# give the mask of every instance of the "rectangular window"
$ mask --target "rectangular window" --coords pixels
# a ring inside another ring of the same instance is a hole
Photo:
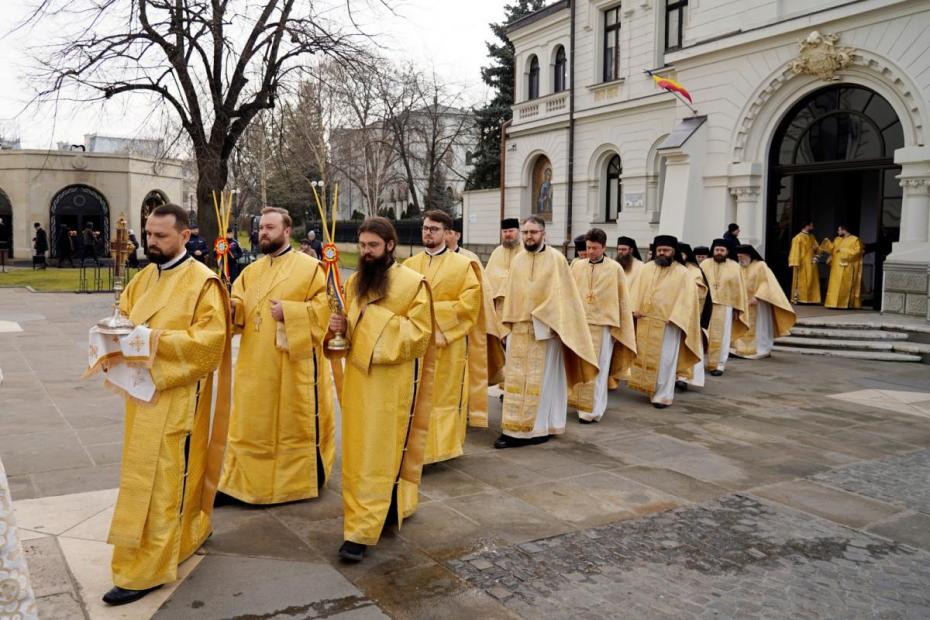
[[[685,14],[689,0],[666,0],[665,33],[665,51],[679,50],[682,46],[684,25],[685,21]]]
[[[604,14],[604,36],[603,59],[603,81],[607,82],[615,80],[620,77],[620,30],[621,26],[620,17],[620,6],[606,10]]]

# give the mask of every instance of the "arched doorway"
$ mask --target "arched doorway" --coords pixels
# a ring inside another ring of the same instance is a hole
[[[550,160],[544,155],[539,155],[533,164],[531,181],[532,195],[531,214],[542,216],[547,222],[552,222],[553,206],[553,174]]]
[[[52,256],[57,256],[57,241],[65,226],[71,231],[82,232],[87,225],[91,225],[95,233],[100,235],[103,241],[103,246],[108,248],[109,232],[109,208],[105,197],[93,188],[85,185],[71,185],[58,192],[52,199],[50,210],[50,224],[51,248]]]
[[[159,190],[153,190],[148,193],[143,201],[140,220],[141,224],[140,237],[139,237],[144,253],[147,249],[147,243],[145,229],[145,225],[148,217],[152,210],[157,207],[168,203],[169,201],[166,195]]]
[[[893,243],[899,239],[902,189],[896,177],[901,170],[893,161],[894,151],[904,146],[904,136],[900,120],[889,103],[872,89],[850,84],[827,86],[811,93],[790,109],[776,131],[769,152],[766,257],[785,289],[789,289],[791,279],[787,261],[791,240],[806,220],[814,221],[817,239],[835,236],[837,225],[844,224],[864,242],[867,251],[863,269],[863,303],[879,307],[881,302],[881,266]],[[821,266],[822,289],[826,290],[827,266]]]
[[[12,205],[6,193],[0,188],[0,250],[6,250],[8,257],[13,258],[13,218]]]

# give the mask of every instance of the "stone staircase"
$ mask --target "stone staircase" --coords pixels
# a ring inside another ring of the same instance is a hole
[[[774,351],[811,355],[817,355],[866,360],[898,362],[921,362],[930,364],[930,324],[905,324],[873,316],[863,320],[847,319],[840,321],[834,319],[818,317],[800,318],[788,336],[776,339]]]

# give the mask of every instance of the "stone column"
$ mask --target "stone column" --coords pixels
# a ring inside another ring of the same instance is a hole
[[[762,223],[763,219],[760,214],[761,208],[759,199],[761,194],[760,187],[731,187],[729,191],[736,201],[736,222],[740,227],[740,242],[752,245],[757,248],[762,248]]]
[[[738,162],[730,165],[728,171],[728,186],[730,195],[736,200],[736,216],[735,221],[740,227],[741,232],[739,238],[742,243],[751,244],[764,254],[764,224],[765,220],[761,198],[762,172],[762,164],[750,162]],[[724,222],[723,227],[730,223]]]
[[[930,147],[918,146],[899,149],[895,152],[895,163],[901,165],[901,173],[898,177],[903,190],[899,241],[893,244],[892,251],[884,263],[883,303],[882,312],[899,313],[928,318],[928,302],[930,274]]]

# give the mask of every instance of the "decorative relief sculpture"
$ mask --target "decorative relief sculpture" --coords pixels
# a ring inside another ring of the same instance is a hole
[[[818,31],[813,31],[800,44],[799,57],[791,63],[790,70],[795,74],[807,74],[828,81],[833,80],[836,73],[852,63],[855,50],[849,47],[838,47],[839,35],[833,34],[823,34]]]

